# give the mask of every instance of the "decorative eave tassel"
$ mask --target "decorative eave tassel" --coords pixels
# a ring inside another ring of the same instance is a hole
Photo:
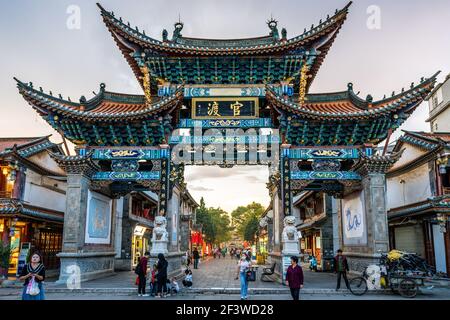
[[[151,104],[152,99],[151,96],[151,88],[150,75],[149,70],[147,66],[144,66],[140,68],[140,69],[143,75],[142,78],[143,82],[144,92],[146,100],[146,104],[148,105]]]
[[[307,80],[309,77],[307,73],[308,73],[309,69],[308,65],[305,63],[301,69],[300,74],[299,93],[299,104],[302,105],[304,104],[306,97],[306,93],[307,85],[308,81]]]

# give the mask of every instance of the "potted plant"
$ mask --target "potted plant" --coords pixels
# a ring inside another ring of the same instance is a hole
[[[0,284],[2,284],[4,280],[7,276],[11,253],[12,255],[12,249],[9,244],[10,243],[4,243],[1,239],[0,241]]]

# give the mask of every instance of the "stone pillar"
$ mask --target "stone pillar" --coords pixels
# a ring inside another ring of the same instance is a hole
[[[132,246],[133,234],[136,223],[130,220],[129,215],[130,205],[131,199],[131,195],[128,195],[123,198],[123,208],[119,232],[121,232],[120,243],[119,245],[120,253],[119,257],[116,256],[115,265],[115,270],[120,271],[130,271],[132,268]],[[119,226],[119,222],[117,225]]]
[[[62,246],[62,251],[66,253],[71,252],[77,252],[82,250],[84,245],[84,239],[86,223],[87,200],[90,180],[83,174],[75,174],[67,173],[66,209],[64,219],[63,241]]]
[[[61,264],[60,274],[58,283],[66,283],[69,288],[79,288],[80,281],[81,282],[113,274],[115,253],[114,250],[114,222],[115,201],[110,198],[106,207],[108,211],[105,221],[110,223],[107,227],[108,235],[102,244],[89,240],[87,233],[88,199],[90,182],[90,178],[94,172],[100,170],[92,161],[89,156],[53,156],[55,160],[67,173],[66,211],[64,217],[64,226],[63,235],[62,252],[58,254]],[[99,195],[98,197],[108,198]]]
[[[191,216],[189,215],[183,214],[185,215],[180,215],[180,250],[183,254],[184,253],[189,250],[190,236],[190,228]]]
[[[397,153],[389,156],[370,156],[362,155],[358,163],[355,165],[354,170],[361,175],[362,179],[361,184],[362,190],[347,196],[342,201],[343,205],[341,207],[340,213],[342,224],[343,249],[344,253],[348,258],[351,270],[362,272],[368,264],[377,263],[381,252],[387,252],[389,249],[389,241],[386,198],[386,187],[385,174],[394,164],[400,157],[402,153]],[[362,227],[361,236],[353,235],[349,238],[350,233],[349,230],[354,228],[358,225],[357,208],[354,213],[352,210],[358,207],[347,203],[363,205],[363,214],[359,222]]]

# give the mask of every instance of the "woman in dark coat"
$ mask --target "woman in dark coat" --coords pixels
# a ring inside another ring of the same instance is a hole
[[[22,294],[22,300],[45,300],[44,288],[42,283],[45,279],[45,268],[42,262],[42,258],[40,254],[36,252],[31,257],[31,262],[25,265],[22,270],[20,275],[19,280],[24,281],[24,286]],[[32,279],[38,284],[39,294],[35,295],[31,295],[27,293],[27,289],[28,285]]]
[[[161,252],[159,255],[158,253],[157,274],[156,276],[158,285],[158,289],[156,297],[160,297],[164,296],[167,291],[166,283],[167,281],[167,273],[168,263],[163,254]]]

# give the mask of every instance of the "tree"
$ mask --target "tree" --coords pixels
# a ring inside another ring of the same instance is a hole
[[[230,220],[227,212],[220,208],[207,208],[204,201],[203,196],[200,201],[200,205],[198,209],[196,214],[197,218],[197,223],[202,224],[202,231],[205,236],[205,240],[210,243],[215,244],[219,244],[226,241],[230,240],[231,236],[231,231],[232,229]]]
[[[254,239],[257,232],[258,232],[259,220],[256,216],[252,216],[247,222],[245,225],[244,230],[244,240],[250,242],[254,242]]]
[[[254,202],[246,206],[240,206],[231,213],[232,217],[232,224],[235,229],[237,234],[243,239],[250,242],[254,242],[254,235],[257,233],[259,220],[266,209],[260,204]]]
[[[4,276],[7,275],[8,269],[9,267],[10,257],[12,253],[12,249],[10,245],[8,243],[4,243],[1,239],[0,242],[0,269],[2,270],[2,274],[0,274],[0,276]]]

